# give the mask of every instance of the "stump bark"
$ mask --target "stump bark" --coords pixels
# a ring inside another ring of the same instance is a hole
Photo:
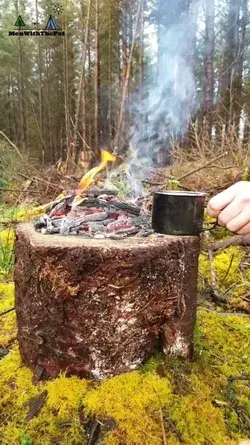
[[[165,354],[177,354],[187,358],[193,354],[193,335],[196,313],[197,280],[198,258],[200,246],[199,237],[176,237],[166,236],[158,237],[154,235],[149,238],[130,238],[120,241],[83,239],[79,236],[64,237],[37,233],[30,224],[22,224],[17,228],[15,277],[17,322],[19,347],[23,361],[41,378],[55,377],[61,371],[82,377],[93,377],[99,379],[135,369],[149,358],[157,350],[163,350]]]

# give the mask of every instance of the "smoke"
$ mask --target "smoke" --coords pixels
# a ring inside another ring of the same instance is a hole
[[[131,129],[130,142],[131,151],[129,161],[128,176],[136,196],[143,192],[143,182],[148,176],[149,169],[155,165],[160,150],[164,150],[167,155],[167,162],[171,164],[171,147],[173,142],[181,138],[188,128],[188,122],[195,109],[195,83],[191,65],[192,41],[189,37],[191,27],[189,20],[184,18],[181,23],[177,23],[166,30],[162,27],[158,39],[159,47],[157,64],[148,84],[144,88],[143,99],[135,101],[132,111],[134,124]]]

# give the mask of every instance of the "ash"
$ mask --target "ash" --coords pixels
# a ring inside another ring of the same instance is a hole
[[[44,234],[59,234],[63,236],[76,235],[87,238],[106,239],[123,239],[132,236],[148,237],[154,232],[151,227],[151,213],[144,207],[144,201],[142,197],[129,201],[121,200],[113,191],[105,190],[90,190],[85,195],[81,203],[74,207],[72,205],[75,195],[69,195],[53,203],[49,213],[39,218],[34,221],[35,230]]]

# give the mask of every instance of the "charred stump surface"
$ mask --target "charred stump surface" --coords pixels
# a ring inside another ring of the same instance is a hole
[[[86,239],[77,236],[65,237],[54,235],[43,235],[36,232],[31,224],[22,224],[17,228],[15,279],[19,346],[23,361],[41,378],[55,377],[62,371],[84,377],[93,377],[99,379],[135,369],[152,355],[157,347],[167,354],[176,354],[187,357],[193,354],[193,335],[196,313],[197,275],[199,247],[199,237],[152,236],[148,238],[130,238],[121,241]]]

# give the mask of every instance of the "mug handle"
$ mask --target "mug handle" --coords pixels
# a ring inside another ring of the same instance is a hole
[[[202,232],[209,231],[209,232],[213,230],[217,227],[219,227],[218,221],[218,217],[215,222],[207,223],[211,225],[211,224],[213,225],[209,228],[204,227],[202,230]]]

